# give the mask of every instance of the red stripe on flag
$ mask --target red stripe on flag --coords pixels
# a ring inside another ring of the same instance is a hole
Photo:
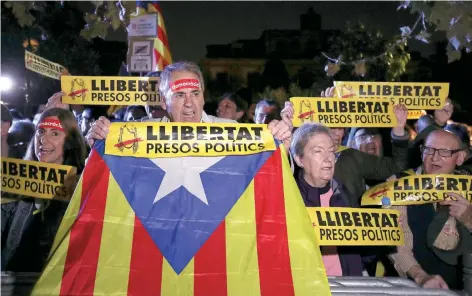
[[[158,28],[158,39],[160,39],[165,47],[169,50],[169,45],[167,35],[166,33],[160,25]]]
[[[153,61],[153,63],[154,63],[155,60],[155,64],[153,64],[153,68],[161,71],[169,64],[165,58],[155,49],[153,50],[155,58]],[[162,65],[162,67],[157,67],[160,65]]]
[[[161,11],[160,4],[156,3],[152,3],[151,5],[160,15]]]
[[[157,71],[161,71],[165,69],[159,67],[159,61],[161,58],[161,56],[157,50],[157,49],[154,48],[153,52],[154,54],[153,65],[153,69]]]
[[[96,274],[99,256],[104,216],[107,197],[107,192],[109,177],[109,168],[97,152],[93,150],[82,178],[82,202],[80,211],[77,219],[71,228],[69,246],[67,253],[62,280],[60,295],[93,295]]]
[[[141,222],[138,217],[135,217],[134,232],[133,237],[128,288],[128,295],[161,295],[161,290],[163,257],[162,254]]]
[[[290,261],[284,199],[282,168],[280,149],[277,149],[267,161],[256,175],[254,180],[257,241],[259,272],[261,295],[283,295],[285,296],[294,295],[294,292]]]
[[[218,295],[227,295],[226,257],[226,240],[225,223],[223,220],[222,222],[197,253],[194,262],[194,296]]]

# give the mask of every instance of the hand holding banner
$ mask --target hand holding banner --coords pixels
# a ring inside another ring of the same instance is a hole
[[[472,176],[454,175],[412,175],[378,185],[367,190],[362,197],[361,201],[361,205],[365,206],[374,205],[382,205],[386,206],[393,205],[413,205],[438,202],[449,199],[448,193],[450,192],[459,194],[470,201],[472,201]]]
[[[32,53],[26,50],[25,51],[25,67],[30,70],[39,74],[55,79],[60,80],[61,75],[64,75],[70,72],[63,66],[59,64],[51,62],[50,61]]]
[[[159,105],[161,101],[158,88],[160,79],[156,77],[111,77],[89,76],[63,76],[61,78],[61,91],[67,94],[62,99],[63,103],[69,104],[88,105]]]
[[[76,186],[76,168],[69,166],[52,164],[35,161],[31,161],[9,158],[2,158],[1,175],[2,173],[2,191],[36,198],[47,199],[69,200]]]
[[[433,110],[440,109],[445,105],[449,92],[449,83],[419,83],[413,82],[409,83],[401,82],[354,82],[334,81],[338,98],[361,98],[380,99],[388,100],[394,104],[405,104],[410,109],[418,109]]]

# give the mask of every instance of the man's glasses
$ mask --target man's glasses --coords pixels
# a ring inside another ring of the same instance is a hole
[[[447,150],[449,149],[438,149],[431,147],[423,146],[421,147],[422,153],[423,153],[427,155],[434,155],[436,152],[437,151],[439,156],[448,158],[455,154],[456,153],[461,151],[464,149]]]

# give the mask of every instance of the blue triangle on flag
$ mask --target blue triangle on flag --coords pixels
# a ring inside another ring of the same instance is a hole
[[[104,154],[104,141],[98,141],[94,148],[102,157],[107,164],[111,173],[136,214],[157,246],[176,273],[180,274],[202,246],[224,219],[246,189],[256,174],[273,152],[265,152],[244,156],[226,156],[199,175],[204,189],[208,204],[203,202],[184,187],[180,187],[157,201],[155,201],[156,195],[163,181],[165,172],[148,158],[123,157]]]

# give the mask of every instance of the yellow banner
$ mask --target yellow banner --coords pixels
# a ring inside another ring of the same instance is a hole
[[[161,101],[158,88],[159,84],[159,78],[155,77],[112,77],[90,76],[61,76],[61,90],[67,94],[61,98],[64,103],[70,104],[89,105],[158,105]]]
[[[45,162],[29,161],[19,159],[7,158],[2,158],[1,174],[2,180],[2,186],[1,191],[31,197],[45,199],[50,199],[67,200],[71,197],[76,184],[76,167],[44,163]]]
[[[460,194],[465,198],[472,202],[472,176],[458,175],[447,175],[414,175],[405,177],[384,183],[371,188],[363,194],[361,202],[362,206],[377,205],[382,205],[386,206],[393,205],[413,205],[438,202],[451,198],[446,194],[450,192]]]
[[[351,82],[335,81],[334,85],[336,89],[337,96],[341,98],[355,98],[386,99],[395,104],[404,104],[410,109],[419,109],[432,110],[441,109],[445,104],[446,99],[449,94],[449,83],[419,83],[413,82],[409,83],[401,82]]]
[[[106,140],[105,149],[106,154],[121,156],[129,156],[149,158],[166,157],[207,156],[247,155],[267,151],[272,151],[276,149],[274,138],[268,129],[267,125],[259,124],[205,123],[170,123],[148,122],[129,122],[127,123],[112,123]]]
[[[55,79],[60,80],[60,76],[67,73],[67,69],[63,66],[59,64],[51,62],[50,61],[32,53],[26,50],[25,51],[25,67],[30,70],[39,74]]]
[[[425,110],[408,110],[408,119],[418,119],[422,116],[427,114]]]
[[[341,208],[309,207],[307,209],[312,221],[319,244],[323,246],[347,246],[351,245],[362,246],[387,245],[396,246],[404,244],[404,237],[402,229],[399,223],[399,211],[395,210],[375,209]]]
[[[298,127],[307,122],[314,122],[323,124],[329,127],[395,127],[397,123],[396,117],[393,111],[393,106],[389,102],[384,100],[376,101],[369,99],[358,99],[303,97],[294,97],[290,99],[294,106],[294,113],[293,123],[294,127]]]

